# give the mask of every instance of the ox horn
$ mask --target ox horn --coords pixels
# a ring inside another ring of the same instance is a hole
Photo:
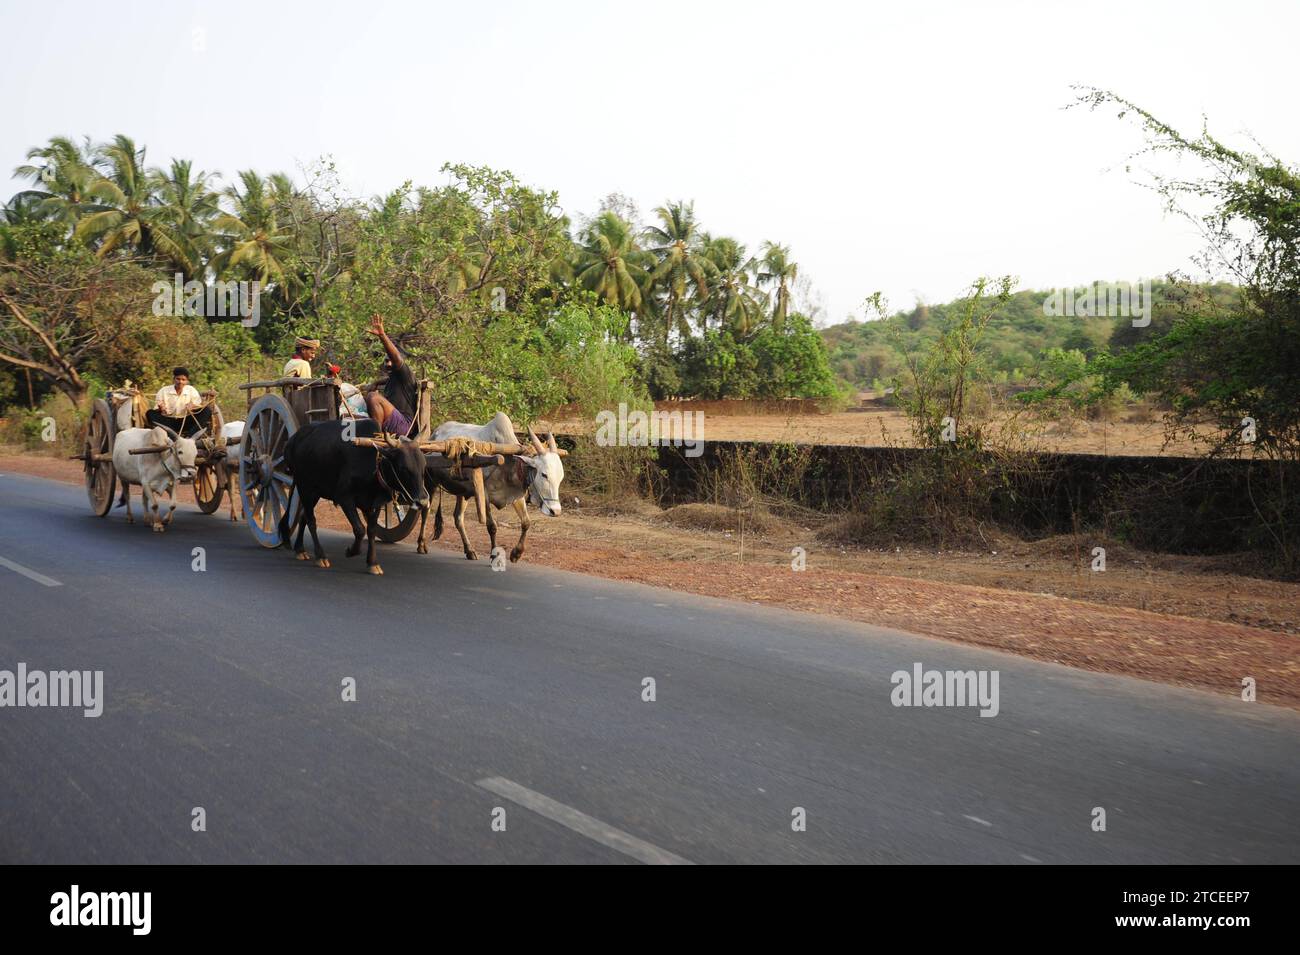
[[[547,452],[531,425],[527,427],[527,433],[536,455],[541,455]]]
[[[560,453],[555,440],[554,431],[547,433],[547,438],[549,450],[553,453]]]

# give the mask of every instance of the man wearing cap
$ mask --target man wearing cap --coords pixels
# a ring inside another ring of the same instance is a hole
[[[305,379],[312,379],[311,363],[320,347],[320,340],[298,337],[295,341],[295,351],[284,367],[282,377],[297,377]]]
[[[371,318],[370,334],[378,337],[386,353],[383,366],[387,376],[381,393],[377,390],[371,390],[366,396],[366,404],[370,417],[378,423],[382,431],[392,434],[409,436],[416,420],[417,387],[414,376],[401,350],[386,334],[382,317],[375,313]]]
[[[146,412],[146,420],[153,425],[162,425],[184,436],[188,436],[211,425],[212,407],[205,406],[199,393],[189,382],[189,373],[187,368],[179,366],[173,369],[173,384],[160,389],[156,396],[155,407]]]

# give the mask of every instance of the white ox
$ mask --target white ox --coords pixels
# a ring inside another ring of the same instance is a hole
[[[230,521],[235,522],[240,519],[236,514],[239,445],[244,429],[243,420],[224,423],[216,439],[216,450],[226,450],[217,471],[218,480],[225,486],[229,501]],[[119,433],[134,428],[136,422],[145,422],[148,405],[141,393],[128,382],[124,388],[111,390],[107,396],[113,410],[116,430]]]
[[[521,534],[510,554],[510,561],[518,561],[524,552],[525,541],[530,524],[525,504],[530,501],[549,517],[558,517],[562,510],[559,493],[564,474],[564,467],[553,435],[548,435],[548,444],[544,445],[529,426],[528,435],[534,454],[510,456],[505,465],[484,467],[482,473],[487,501],[487,526],[492,548],[496,546],[496,524],[491,511],[511,504],[519,518]],[[479,441],[503,444],[520,444],[510,419],[504,412],[499,412],[484,426],[451,421],[440,425],[433,434],[433,440],[441,441],[454,437],[466,437]],[[448,472],[426,469],[426,484],[431,494],[435,487],[447,490],[455,496],[454,522],[460,534],[465,554],[469,560],[478,557],[469,544],[463,521],[466,499],[474,495],[469,478],[454,478]],[[422,519],[417,552],[427,553],[424,523]],[[436,513],[434,539],[441,537],[442,517],[440,503]]]
[[[114,441],[113,462],[116,473],[123,485],[122,499],[119,504],[125,503],[128,523],[134,522],[130,504],[130,485],[141,485],[145,511],[153,514],[152,524],[154,532],[163,532],[165,524],[170,523],[176,506],[174,491],[184,469],[195,467],[197,454],[196,438],[202,437],[202,431],[190,438],[175,437],[167,428],[129,428],[117,434]],[[163,449],[156,453],[132,455],[131,450],[156,446]],[[166,500],[167,508],[165,518],[159,515],[159,501]]]

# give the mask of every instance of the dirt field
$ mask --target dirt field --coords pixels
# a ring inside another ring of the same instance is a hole
[[[893,445],[910,446],[913,442],[905,414],[872,398],[863,398],[860,408],[831,414],[805,411],[754,413],[753,402],[708,401],[659,402],[658,409],[683,412],[697,410],[704,412],[704,439],[709,440],[764,441],[803,444],[833,444],[871,446]],[[1084,421],[1027,423],[1033,434],[1032,445],[1042,450],[1119,455],[1197,455],[1197,449],[1185,440],[1166,445],[1162,425],[1158,417],[1151,420]],[[595,423],[561,414],[554,423],[556,431],[566,434],[592,433]]]
[[[708,505],[685,505],[665,511],[639,501],[615,513],[597,511],[566,494],[564,517],[553,520],[535,516],[525,561],[606,577],[838,616],[1094,670],[1201,688],[1238,700],[1243,677],[1255,678],[1259,701],[1300,708],[1300,584],[1258,579],[1227,573],[1222,560],[1140,554],[1114,542],[1062,537],[1031,543],[991,540],[989,552],[946,553],[903,548],[887,552],[845,549],[818,541],[814,528],[769,517],[743,530],[734,512]],[[78,463],[34,454],[0,453],[0,474],[16,472],[81,483]],[[1107,570],[1102,574],[1087,569],[1092,546],[1107,547]],[[470,539],[480,554],[487,555],[487,533],[470,519]],[[320,512],[322,526],[346,529],[341,514],[331,507]],[[448,509],[447,534],[433,545],[460,550]],[[806,550],[806,570],[792,571],[792,548]],[[503,521],[499,541],[511,547],[518,531]],[[143,526],[127,527],[117,511],[106,520],[122,523],[121,533],[145,533]],[[212,518],[186,511],[180,520],[224,520],[224,509]],[[332,573],[360,569],[341,559]],[[266,559],[287,559],[287,554],[270,553]]]

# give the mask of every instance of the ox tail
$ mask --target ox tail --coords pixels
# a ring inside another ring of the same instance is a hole
[[[289,526],[289,518],[293,497],[296,487],[296,478],[291,480],[290,490],[286,499],[285,509],[278,524],[278,530],[280,537],[280,547],[291,547],[291,542],[292,532]]]
[[[436,507],[435,520],[433,538],[435,540],[440,539],[443,532],[442,497],[442,488],[440,487],[438,491],[438,499]]]

